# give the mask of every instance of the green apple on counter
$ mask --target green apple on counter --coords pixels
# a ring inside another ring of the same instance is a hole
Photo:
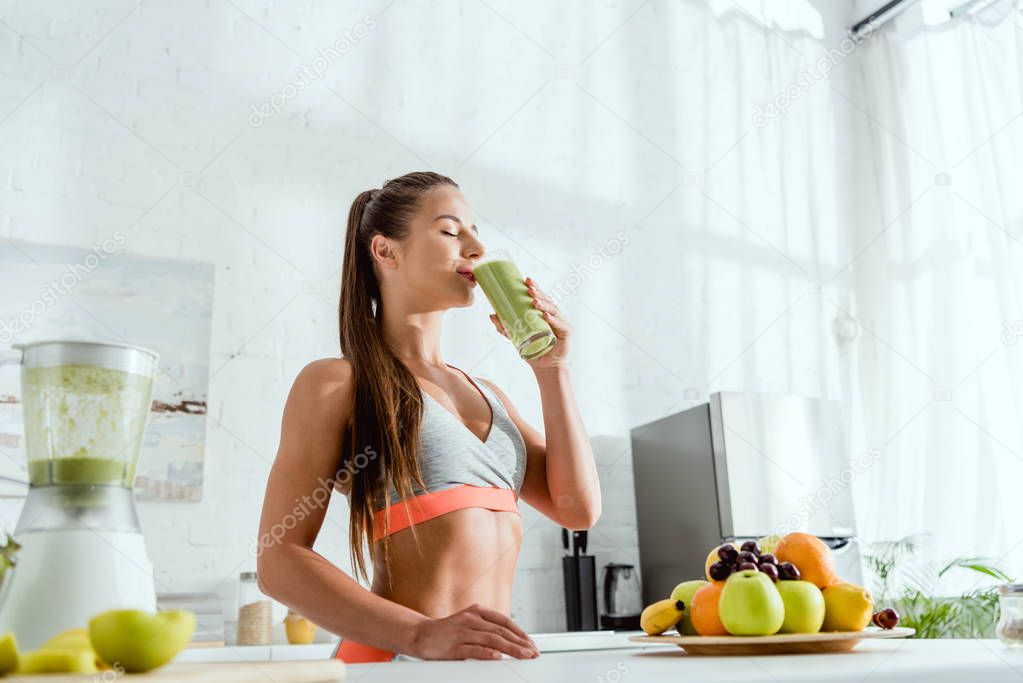
[[[76,628],[64,631],[49,639],[41,645],[39,649],[92,649],[88,631],[82,628]]]
[[[67,630],[47,640],[38,650],[76,650],[85,651],[91,654],[95,661],[96,667],[101,670],[110,668],[100,658],[95,652],[92,646],[87,629],[81,628],[76,628]]]
[[[19,657],[17,673],[22,674],[63,673],[98,673],[99,669],[96,664],[95,655],[91,650],[75,649],[40,649],[23,653]]]
[[[698,589],[708,584],[708,582],[703,580],[692,580],[678,584],[673,590],[670,595],[671,600],[681,600],[686,606],[685,614],[676,626],[678,633],[684,636],[694,636],[698,634],[692,625],[690,618],[690,607],[692,603],[693,596]]]
[[[13,672],[17,670],[19,662],[19,655],[17,642],[13,633],[9,631],[0,638],[0,675],[5,675]]]
[[[821,590],[811,582],[799,580],[780,581],[775,585],[784,605],[784,620],[780,629],[781,633],[816,633],[820,631],[825,617],[825,601]]]
[[[785,615],[785,607],[777,588],[770,578],[765,574],[756,570],[744,570],[733,574],[726,580],[719,600],[718,609],[721,622],[727,631],[733,635],[746,636],[770,635],[777,632],[782,626]]]
[[[197,622],[193,613],[182,611],[171,611],[152,613],[139,610],[113,610],[98,615],[89,621],[89,635],[92,646],[101,659],[115,667],[119,665],[128,673],[149,671],[169,662],[189,643]]]

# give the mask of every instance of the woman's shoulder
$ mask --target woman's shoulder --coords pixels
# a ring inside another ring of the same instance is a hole
[[[322,358],[310,362],[300,371],[300,376],[305,375],[313,379],[324,381],[349,381],[353,373],[352,363],[348,360],[344,358],[335,357],[333,358]]]
[[[294,382],[292,393],[311,399],[321,399],[331,397],[346,397],[351,391],[354,380],[354,375],[351,362],[343,358],[324,358],[309,362],[299,373]]]

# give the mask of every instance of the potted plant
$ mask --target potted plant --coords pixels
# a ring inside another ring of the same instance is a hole
[[[927,537],[925,534],[916,534],[894,541],[888,541],[871,544],[864,558],[868,569],[874,576],[872,584],[878,604],[892,604],[901,616],[901,625],[916,629],[916,638],[993,638],[999,606],[997,585],[985,586],[952,596],[942,594],[942,579],[954,572],[971,572],[1000,582],[1012,582],[1012,578],[983,558],[969,557],[954,558],[940,565],[934,562],[921,562],[918,553]]]

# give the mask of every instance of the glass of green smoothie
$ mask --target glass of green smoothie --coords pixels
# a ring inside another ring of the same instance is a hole
[[[507,251],[493,250],[486,253],[473,268],[473,274],[522,358],[528,360],[542,356],[554,346],[556,339],[550,326],[544,318],[542,312],[534,308],[523,277]]]

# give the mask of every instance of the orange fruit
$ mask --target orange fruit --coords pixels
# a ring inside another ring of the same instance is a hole
[[[689,619],[695,631],[702,636],[710,636],[729,635],[720,619],[718,605],[724,581],[710,583],[698,589],[693,596],[689,609]]]
[[[740,546],[733,542],[732,543],[722,544],[713,547],[710,551],[705,562],[705,576],[707,581],[714,582],[709,573],[710,566],[720,559],[717,552],[721,545],[730,545],[739,550]],[[723,581],[718,581],[718,583],[723,583]]]
[[[778,562],[789,562],[795,565],[799,570],[801,579],[814,584],[822,590],[835,583],[839,580],[835,573],[834,559],[830,548],[816,536],[801,532],[792,532],[781,538],[775,549],[774,554]]]

